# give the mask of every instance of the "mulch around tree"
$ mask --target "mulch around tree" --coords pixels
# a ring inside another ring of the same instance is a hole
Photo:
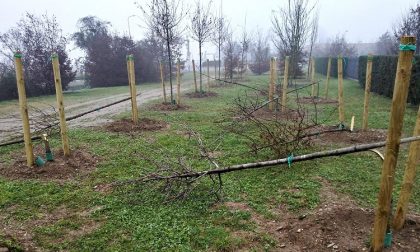
[[[213,97],[217,97],[218,95],[217,93],[209,91],[205,92],[198,92],[186,93],[185,96],[189,98],[202,98]]]
[[[158,111],[179,111],[186,110],[190,108],[191,107],[183,104],[177,105],[179,104],[165,103],[157,103],[159,104],[154,104],[149,107],[151,110]]]
[[[26,164],[26,158],[24,153],[20,153],[13,159],[17,160],[11,165],[0,165],[0,176],[13,180],[30,179],[48,181],[53,180],[61,181],[70,180],[90,173],[96,169],[96,166],[99,161],[99,158],[88,152],[82,149],[72,150],[69,157],[65,157],[62,149],[53,152],[54,161],[47,161],[44,166],[40,167],[35,166],[29,167]],[[40,156],[45,160],[44,148],[40,145],[33,149],[35,157]]]
[[[118,133],[131,133],[135,132],[154,131],[161,130],[168,127],[169,126],[166,122],[158,120],[147,118],[140,118],[138,123],[134,123],[129,119],[124,119],[112,122],[104,126],[104,128],[108,131]]]

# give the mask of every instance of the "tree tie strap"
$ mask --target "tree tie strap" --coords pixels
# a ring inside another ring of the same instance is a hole
[[[399,50],[402,51],[416,51],[416,45],[408,44],[400,44],[399,46]]]
[[[22,58],[22,54],[20,53],[15,53],[14,56],[16,58]]]
[[[291,167],[291,165],[293,161],[294,156],[292,155],[294,154],[292,154],[288,156],[287,159],[288,165],[290,169]]]

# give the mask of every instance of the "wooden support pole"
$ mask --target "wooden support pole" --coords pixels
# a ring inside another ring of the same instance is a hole
[[[281,110],[283,112],[287,111],[286,110],[287,102],[287,95],[288,81],[289,63],[289,56],[286,56],[285,61],[284,76],[283,80],[282,93]]]
[[[196,77],[196,73],[195,64],[194,60],[192,60],[193,71],[194,85],[195,91],[197,94],[198,90],[197,81]]]
[[[272,111],[273,111],[274,106],[273,105],[273,101],[272,103],[274,92],[273,94],[274,86],[274,58],[271,58],[270,63],[270,75],[269,92],[269,98],[268,96],[269,102],[269,110]]]
[[[405,170],[404,177],[400,194],[396,210],[395,219],[394,217],[393,225],[394,229],[399,230],[404,226],[405,218],[407,213],[409,200],[411,196],[416,174],[416,170],[420,163],[420,141],[410,143],[408,159]],[[420,106],[419,108],[415,128],[412,136],[420,136]]]
[[[344,111],[344,107],[343,88],[343,64],[342,62],[343,60],[341,55],[339,55],[337,60],[338,68],[338,92],[339,110],[339,122],[343,124],[345,120]]]
[[[312,62],[311,67],[311,83],[315,83],[316,82],[315,79],[315,60],[313,57],[311,61]],[[315,94],[316,85],[312,85],[312,89],[311,96],[313,97],[317,96]]]
[[[60,133],[61,137],[64,156],[69,156],[70,154],[70,149],[69,145],[67,127],[65,114],[64,107],[61,78],[60,67],[59,61],[58,54],[54,53],[51,58],[52,58],[53,71],[54,75],[55,86],[57,103],[59,113],[60,121]]]
[[[22,119],[23,127],[25,150],[27,161],[27,166],[32,166],[34,162],[33,149],[31,138],[28,110],[27,103],[25,86],[23,70],[22,61],[22,56],[18,51],[14,56],[16,76],[17,86],[18,90],[19,102],[20,111]]]
[[[134,56],[133,55],[129,55],[127,58],[127,62],[129,70],[129,82],[131,98],[132,110],[132,121],[136,123],[138,122],[139,116],[138,118],[137,98],[136,84],[135,77],[134,58]]]
[[[177,65],[177,76],[176,74],[177,80],[177,104],[180,105],[181,103],[181,85],[180,68],[180,61],[178,58]]]
[[[389,127],[388,129],[387,142],[385,152],[385,158],[382,169],[381,180],[377,206],[375,217],[373,233],[372,250],[376,252],[382,251],[384,244],[384,239],[391,210],[391,200],[395,174],[395,169],[398,157],[401,134],[403,123],[403,119],[406,106],[412,66],[412,59],[414,54],[416,42],[415,37],[409,36],[405,36],[401,38],[399,55],[393,95]]]
[[[210,90],[210,72],[209,59],[207,59],[207,88],[209,92]]]
[[[329,85],[330,79],[331,63],[331,59],[332,61],[331,57],[329,57],[327,67],[326,85],[325,88],[325,99],[329,98],[328,97]]]
[[[364,106],[363,117],[362,128],[363,130],[367,130],[368,128],[368,112],[370,96],[371,83],[372,71],[372,59],[373,57],[370,53],[367,58],[366,76],[365,85],[365,89]]]
[[[164,76],[163,65],[161,61],[160,64],[160,73],[161,81],[163,96],[163,102],[166,103],[167,103],[166,90],[166,88],[164,80]]]

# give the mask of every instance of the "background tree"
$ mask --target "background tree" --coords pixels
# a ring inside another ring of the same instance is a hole
[[[173,72],[172,68],[175,61],[173,57],[175,51],[179,51],[180,44],[182,43],[181,34],[181,24],[183,17],[187,14],[183,7],[183,0],[151,0],[147,3],[137,4],[138,8],[142,11],[145,21],[150,31],[151,31],[163,41],[166,47],[167,63],[169,67],[169,73],[170,91],[171,101],[175,102],[173,95],[173,91],[172,76]]]
[[[24,73],[27,96],[47,95],[55,93],[55,87],[51,61],[51,55],[54,51],[58,54],[60,61],[60,67],[63,89],[67,89],[68,83],[75,79],[75,73],[72,69],[71,62],[66,52],[67,40],[62,34],[62,31],[55,17],[46,15],[37,16],[26,12],[26,15],[17,23],[16,27],[11,28],[5,33],[0,35],[0,54],[4,59],[1,77],[6,79],[0,81],[4,85],[9,85],[11,77],[13,73],[13,56],[15,52],[20,51],[23,56],[22,60],[24,68]],[[8,86],[1,92],[9,92],[3,94],[4,99],[10,99],[15,97],[14,88]]]
[[[251,40],[246,29],[246,18],[245,21],[245,26],[244,26],[242,31],[240,43],[241,49],[241,58],[239,70],[240,72],[240,79],[242,79],[247,67],[247,58],[249,50]]]
[[[256,39],[254,43],[251,43],[251,59],[252,63],[250,64],[250,68],[253,73],[259,75],[260,75],[268,71],[269,71],[270,65],[270,49],[268,41],[267,36],[264,35],[263,32],[257,29],[256,35]]]
[[[313,53],[314,46],[318,37],[319,17],[319,15],[317,11],[312,20],[310,36],[310,40],[309,53],[308,59],[311,60]],[[310,64],[308,64],[307,74],[308,73],[309,75],[310,69]]]
[[[346,40],[345,36],[337,34],[333,40],[329,43],[327,43],[325,50],[326,57],[327,56],[336,57],[340,55],[344,57],[353,57],[356,55],[356,51],[355,47],[349,44]]]
[[[198,42],[199,52],[199,65],[200,83],[199,81],[200,87],[200,92],[203,92],[202,83],[202,48],[203,44],[209,40],[213,32],[213,26],[215,21],[211,13],[211,1],[207,6],[203,6],[202,1],[196,1],[195,6],[191,18],[191,24],[190,31],[191,29],[192,39]]]
[[[304,47],[311,30],[312,18],[312,14],[315,6],[309,6],[309,0],[288,0],[286,7],[280,8],[278,12],[273,12],[272,20],[273,30],[275,35],[274,40],[274,44],[279,52],[279,58],[285,58],[285,56],[290,56],[290,66],[291,76],[294,78],[302,74],[302,66],[305,61]]]
[[[402,16],[400,21],[394,26],[394,36],[396,41],[399,41],[399,38],[404,35],[411,35],[417,37],[415,38],[420,38],[420,4],[417,4],[416,6],[409,9],[408,13]],[[417,39],[416,44],[417,48],[420,48],[420,39]],[[419,55],[420,54],[420,50],[416,50],[415,54]]]
[[[219,15],[216,19],[214,23],[215,24],[214,31],[213,42],[216,46],[218,51],[218,60],[219,58],[218,65],[218,77],[220,80],[221,76],[221,64],[222,60],[221,54],[223,47],[224,44],[229,34],[229,23],[226,17],[224,17],[222,12],[221,9]]]
[[[394,36],[393,37],[389,31],[386,32],[380,36],[375,44],[375,48],[376,50],[375,54],[380,55],[397,55],[398,51],[398,43]]]
[[[224,56],[225,76],[232,80],[235,72],[236,72],[239,66],[240,57],[241,49],[240,45],[235,41],[234,42],[232,34],[229,34],[225,43],[223,52]]]

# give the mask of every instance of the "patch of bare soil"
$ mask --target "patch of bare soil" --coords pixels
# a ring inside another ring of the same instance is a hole
[[[40,167],[34,166],[29,168],[26,164],[26,158],[22,153],[14,159],[17,160],[11,165],[0,165],[0,176],[14,180],[27,179],[32,179],[50,181],[62,181],[74,179],[81,176],[86,175],[95,170],[96,166],[99,161],[99,158],[84,150],[72,150],[69,157],[65,157],[61,149],[57,151],[53,151],[54,161],[46,162],[44,166]],[[38,145],[34,150],[35,156],[41,156],[45,159],[42,146]]]
[[[181,104],[181,105],[169,103],[158,103],[160,104],[155,104],[151,106],[150,107],[151,110],[160,111],[173,111],[186,110],[190,108],[189,106]]]
[[[270,111],[270,110],[266,108],[262,108],[252,113],[252,115],[258,118],[270,120],[277,118],[278,119],[292,120],[296,120],[300,118],[304,119],[306,117],[306,113],[302,111],[293,110],[291,109],[287,109],[283,112],[280,111],[282,110],[276,111]]]
[[[234,236],[238,236],[249,241],[240,248],[241,251],[247,251],[255,247],[255,240],[259,233],[267,233],[277,241],[276,251],[368,251],[373,224],[374,216],[374,211],[371,209],[365,209],[357,206],[349,197],[336,193],[327,182],[323,181],[324,186],[321,192],[321,197],[322,201],[318,208],[307,214],[294,214],[287,211],[283,206],[279,206],[274,213],[279,217],[275,220],[268,220],[257,214],[245,204],[228,202],[224,204],[229,208],[233,210],[249,211],[251,214],[251,219],[257,226],[256,233],[242,231],[233,233]],[[393,234],[393,240],[392,247],[384,251],[417,251],[420,246],[420,216],[416,215],[410,215],[403,230]]]
[[[119,132],[126,133],[140,132],[147,131],[155,131],[163,129],[169,126],[166,122],[158,120],[147,118],[141,118],[138,123],[134,123],[129,119],[124,119],[112,122],[106,125],[105,124],[105,129],[109,131],[119,133]]]
[[[338,101],[336,100],[331,99],[327,99],[320,97],[304,97],[296,99],[296,102],[302,104],[315,104],[313,103],[320,104],[338,104]]]
[[[95,211],[99,211],[103,207],[98,206],[91,209],[86,209],[81,212],[76,212],[63,206],[51,211],[46,211],[36,216],[36,218],[24,221],[13,219],[13,213],[14,209],[9,208],[0,214],[0,229],[2,233],[7,239],[12,241],[25,251],[41,251],[43,250],[36,245],[35,238],[34,229],[47,226],[52,225],[63,220],[69,219],[74,220],[81,224],[77,229],[71,229],[63,230],[63,234],[60,238],[44,237],[44,239],[48,239],[50,243],[55,243],[75,240],[85,235],[92,233],[101,226],[102,222],[98,222],[91,219],[90,217]],[[0,244],[0,248],[3,247],[11,251],[15,251],[13,247],[10,247],[6,244]]]
[[[365,131],[360,129],[356,129],[352,132],[346,131],[327,132],[333,130],[338,129],[338,127],[321,125],[320,126],[313,128],[310,133],[320,132],[321,134],[312,137],[312,142],[320,144],[340,144],[347,145],[362,144],[382,141],[386,141],[387,132],[386,130],[378,129],[370,129]],[[321,133],[326,132],[328,133]]]
[[[214,97],[218,96],[218,94],[214,92],[208,91],[206,92],[198,92],[186,93],[185,96],[187,96],[189,98],[201,98]]]

